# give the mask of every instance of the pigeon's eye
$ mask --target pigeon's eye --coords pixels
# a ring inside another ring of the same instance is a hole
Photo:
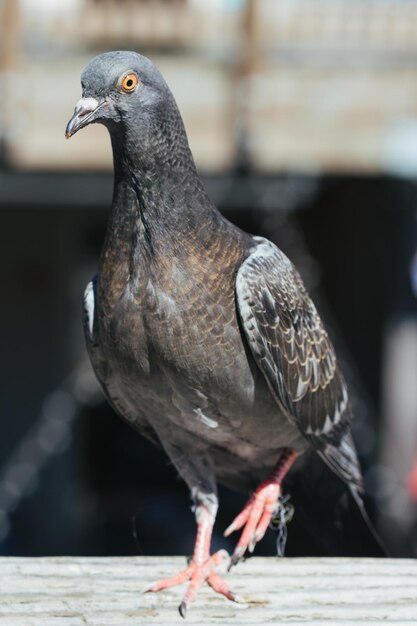
[[[134,72],[130,72],[120,78],[119,83],[120,90],[126,93],[131,93],[136,87],[139,81],[138,77]]]

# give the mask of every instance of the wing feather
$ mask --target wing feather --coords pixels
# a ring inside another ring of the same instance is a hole
[[[301,277],[287,257],[272,243],[262,238],[254,238],[255,245],[250,254],[239,269],[236,281],[237,304],[245,334],[255,359],[265,377],[278,404],[290,420],[294,422],[331,468],[344,480],[361,489],[361,474],[350,431],[351,413],[345,382],[338,366],[334,349],[317,311],[303,284]]]

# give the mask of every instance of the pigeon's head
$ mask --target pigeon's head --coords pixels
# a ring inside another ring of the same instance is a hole
[[[85,68],[81,75],[82,97],[76,105],[73,115],[66,128],[65,135],[68,139],[82,128],[92,123],[97,122],[106,125],[111,133],[123,132],[128,128],[133,129],[136,133],[140,132],[140,127],[149,125],[150,120],[163,116],[168,106],[173,102],[173,98],[161,74],[149,59],[135,52],[119,51],[101,54],[92,59]]]

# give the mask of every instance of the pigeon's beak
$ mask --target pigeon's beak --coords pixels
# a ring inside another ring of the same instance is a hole
[[[73,116],[68,123],[65,132],[65,137],[68,139],[80,129],[95,120],[97,111],[103,107],[106,103],[106,99],[100,101],[92,97],[88,97],[86,98],[81,98],[76,105]]]

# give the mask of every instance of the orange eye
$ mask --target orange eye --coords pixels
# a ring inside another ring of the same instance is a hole
[[[135,73],[131,72],[121,78],[120,83],[121,90],[127,93],[131,93],[136,87],[138,83],[139,82],[138,77]]]

